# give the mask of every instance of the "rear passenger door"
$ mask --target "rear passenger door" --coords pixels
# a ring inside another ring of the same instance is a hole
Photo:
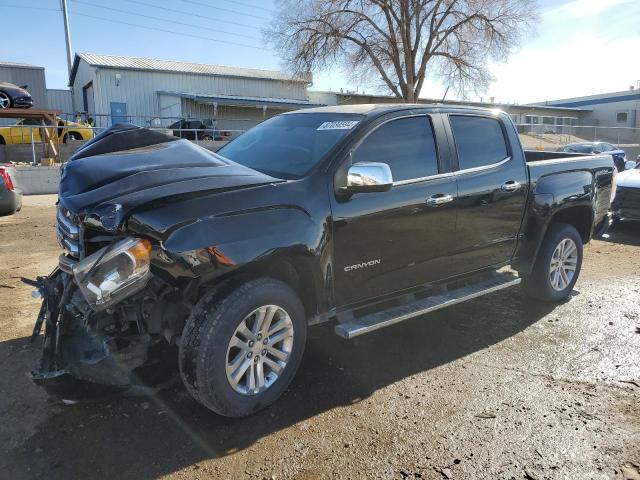
[[[455,175],[458,187],[458,217],[456,231],[456,251],[453,256],[452,269],[455,274],[465,273],[509,262],[515,250],[525,205],[528,181],[527,171],[522,150],[515,130],[505,115],[477,114],[472,115],[451,113],[449,119],[450,133],[456,154],[457,166]]]

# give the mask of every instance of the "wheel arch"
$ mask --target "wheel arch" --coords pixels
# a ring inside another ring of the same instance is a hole
[[[304,307],[307,320],[313,317],[319,312],[323,299],[317,292],[322,291],[322,286],[319,286],[316,277],[311,270],[306,259],[294,257],[283,258],[275,257],[249,263],[221,277],[215,278],[200,286],[206,288],[221,283],[229,284],[235,287],[249,281],[261,278],[271,278],[281,281],[292,289],[301,301]]]
[[[526,233],[525,240],[519,246],[517,258],[514,262],[514,267],[522,274],[529,274],[535,263],[543,241],[546,236],[550,226],[555,223],[566,223],[576,228],[584,244],[588,243],[592,238],[594,226],[594,212],[592,203],[582,202],[566,205],[553,211],[546,215],[534,215],[529,221],[525,229]],[[542,203],[552,204],[553,200],[548,198]],[[538,195],[539,200],[550,195]]]
[[[565,223],[573,226],[579,233],[582,239],[583,243],[588,243],[591,239],[592,235],[594,218],[593,214],[593,210],[591,206],[583,205],[575,205],[573,206],[568,206],[556,212],[550,219],[547,226],[553,223]]]

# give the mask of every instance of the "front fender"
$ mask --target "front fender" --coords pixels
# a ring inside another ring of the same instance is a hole
[[[155,255],[154,262],[156,266],[167,272],[174,278],[197,278],[202,283],[251,263],[267,260],[274,257],[303,257],[312,258],[318,256],[324,242],[326,226],[324,221],[314,221],[307,212],[299,208],[286,206],[255,210],[228,215],[199,218],[190,223],[173,229],[161,243],[162,250]]]

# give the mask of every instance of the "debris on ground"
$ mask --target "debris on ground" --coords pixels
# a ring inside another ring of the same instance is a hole
[[[621,472],[624,480],[640,480],[640,466],[633,464],[628,464],[621,467]]]

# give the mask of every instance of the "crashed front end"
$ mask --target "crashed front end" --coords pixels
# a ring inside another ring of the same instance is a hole
[[[68,398],[88,392],[109,389],[127,389],[136,383],[135,370],[147,362],[150,352],[162,339],[158,331],[149,332],[149,323],[144,319],[158,316],[157,309],[167,289],[150,273],[151,244],[149,240],[121,235],[106,235],[102,232],[87,228],[80,218],[59,205],[57,219],[57,233],[59,242],[66,252],[59,259],[59,265],[48,277],[39,277],[35,283],[43,300],[33,333],[35,339],[44,327],[43,354],[39,369],[31,373],[33,381],[47,389],[50,393]]]
[[[39,369],[32,373],[33,380],[51,392],[66,396],[80,392],[91,384],[127,389],[136,383],[142,368],[150,378],[160,379],[168,366],[177,367],[177,344],[196,297],[202,271],[215,270],[218,276],[234,262],[224,263],[208,230],[200,231],[203,246],[199,250],[203,261],[193,262],[198,255],[178,241],[172,249],[166,249],[173,231],[200,221],[188,207],[180,206],[180,199],[203,197],[204,209],[199,216],[215,214],[211,195],[272,183],[278,180],[244,166],[231,162],[188,141],[131,125],[118,125],[104,131],[82,146],[64,166],[61,176],[57,217],[58,240],[65,253],[60,256],[58,267],[49,275],[30,282],[37,288],[44,301],[34,329],[34,339],[44,330],[43,358]],[[132,221],[138,212],[147,220]]]

